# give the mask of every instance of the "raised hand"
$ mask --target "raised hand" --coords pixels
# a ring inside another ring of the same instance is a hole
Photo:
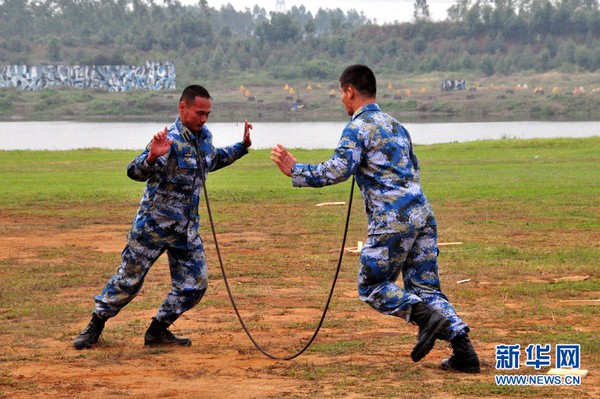
[[[246,120],[245,119],[244,132],[242,143],[246,148],[248,148],[252,145],[252,141],[250,135],[250,130],[254,127]]]
[[[290,153],[280,144],[277,144],[277,146],[272,147],[272,152],[271,160],[276,163],[281,171],[287,176],[291,177],[292,173],[291,172],[292,168],[297,162],[296,158]]]
[[[174,139],[168,140],[168,130],[166,126],[163,131],[160,131],[154,135],[151,143],[151,147],[149,153],[147,157],[147,161],[149,164],[153,164],[157,158],[167,153]]]

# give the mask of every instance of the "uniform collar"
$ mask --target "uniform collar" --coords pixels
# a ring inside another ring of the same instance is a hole
[[[190,142],[196,139],[196,134],[190,130],[187,126],[184,125],[179,116],[178,116],[175,123],[177,130],[184,140]],[[207,136],[206,135],[204,127],[202,129],[197,135],[199,139],[203,139]]]
[[[364,105],[355,111],[355,112],[352,117],[352,120],[356,119],[359,115],[365,112],[373,111],[377,112],[381,110],[377,103],[370,103]]]

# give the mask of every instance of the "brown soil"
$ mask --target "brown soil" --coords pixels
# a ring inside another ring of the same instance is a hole
[[[75,351],[71,341],[90,319],[85,311],[63,326],[54,326],[51,320],[41,324],[50,326],[48,332],[27,330],[24,325],[37,326],[35,320],[3,319],[3,323],[15,323],[14,330],[7,326],[0,338],[0,397],[5,398],[226,398],[314,398],[414,397],[498,397],[490,391],[493,386],[495,346],[502,342],[484,342],[477,337],[491,331],[500,336],[513,334],[516,327],[489,313],[489,309],[467,305],[470,300],[457,305],[462,316],[475,324],[473,338],[483,363],[482,374],[466,375],[439,371],[436,365],[451,352],[441,341],[422,362],[414,364],[409,357],[417,329],[395,318],[382,316],[361,303],[356,294],[354,276],[357,258],[348,254],[344,267],[351,270],[339,280],[330,313],[315,343],[329,346],[354,342],[377,343],[366,350],[348,349],[335,353],[309,348],[302,356],[290,361],[268,359],[255,349],[237,322],[218,269],[211,240],[205,232],[212,281],[203,302],[175,323],[173,332],[193,339],[193,347],[152,349],[143,347],[143,334],[156,308],[133,306],[155,297],[161,298],[169,287],[165,261],[157,263],[149,275],[141,294],[116,317],[108,322],[99,345],[91,350]],[[40,248],[56,250],[49,264],[63,262],[74,253],[103,254],[111,259],[103,262],[101,272],[91,264],[89,275],[80,287],[59,289],[59,295],[43,300],[91,310],[92,301],[116,266],[129,227],[126,223],[87,224],[71,229],[63,227],[66,220],[9,214],[0,210],[0,262],[9,260],[23,268],[40,260]],[[242,314],[249,322],[256,340],[277,356],[289,356],[306,343],[318,321],[327,295],[327,289],[315,289],[317,284],[293,275],[282,280],[279,287],[269,280],[266,299],[242,290],[258,288],[264,282],[248,268],[239,270],[240,276],[232,279]],[[249,244],[240,256],[259,255],[273,238],[269,234],[253,229],[224,233],[220,237],[221,247],[229,253],[239,244]],[[596,369],[585,380],[585,397],[599,397],[600,381]],[[477,297],[489,297],[491,282],[471,282],[468,288]],[[533,330],[540,320],[520,319],[517,324]],[[369,327],[355,330],[346,323],[361,321]],[[468,393],[459,389],[440,391],[440,387],[452,387],[464,383]],[[338,375],[319,374],[323,368],[340,370]],[[527,397],[531,390],[515,390],[515,397]],[[0,278],[12,272],[10,268],[1,267]],[[336,260],[334,255],[328,267],[333,275]],[[505,306],[519,308],[520,304],[506,300]],[[445,277],[458,280],[461,276],[448,272]],[[363,376],[368,370],[377,370],[367,378]],[[545,320],[546,327],[560,321]],[[8,311],[0,304],[0,315]]]

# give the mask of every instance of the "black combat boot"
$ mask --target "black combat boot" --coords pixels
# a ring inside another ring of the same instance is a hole
[[[459,335],[452,339],[450,343],[453,350],[453,354],[450,358],[444,359],[441,363],[440,368],[444,370],[452,370],[467,373],[480,373],[480,363],[477,355],[468,336],[469,335]]]
[[[106,319],[100,317],[95,313],[93,313],[92,318],[90,322],[86,327],[76,338],[73,343],[74,348],[78,350],[90,348],[97,343],[105,325]]]
[[[434,345],[438,334],[443,334],[450,324],[449,320],[443,315],[422,302],[417,302],[412,308],[409,321],[418,325],[419,329],[417,342],[411,353],[411,357],[414,362],[417,362],[426,356],[430,352]]]
[[[147,346],[192,346],[192,341],[188,338],[178,338],[168,330],[169,324],[152,319],[152,322],[145,334],[144,344]]]

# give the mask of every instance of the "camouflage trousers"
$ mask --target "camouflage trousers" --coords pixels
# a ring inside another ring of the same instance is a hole
[[[166,251],[168,257],[172,287],[154,318],[160,321],[171,324],[182,314],[199,303],[208,287],[208,276],[203,245],[199,238],[195,249],[180,249],[160,244],[160,245],[145,243],[130,239],[122,253],[122,262],[118,268],[117,272],[113,275],[99,295],[95,297],[95,311],[100,317],[109,318],[115,316],[119,311],[135,298],[141,289],[147,273],[156,260]]]
[[[358,277],[358,290],[360,298],[380,313],[399,317],[409,320],[412,305],[421,301],[445,315],[451,323],[447,336],[439,337],[448,340],[460,334],[465,334],[469,332],[469,326],[461,320],[445,294],[441,290],[438,270],[437,225],[428,225],[421,229],[412,228],[407,233],[382,234],[369,236],[362,250],[360,257],[360,267]],[[401,273],[404,288],[399,287],[396,283]]]

